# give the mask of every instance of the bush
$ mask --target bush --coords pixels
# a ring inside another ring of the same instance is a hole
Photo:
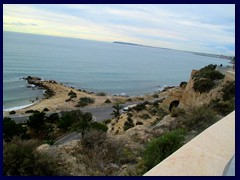
[[[218,119],[215,112],[210,108],[206,106],[200,106],[202,107],[197,107],[189,109],[188,110],[184,115],[180,116],[178,116],[176,121],[179,121],[182,127],[189,131],[193,131],[192,130],[199,132],[199,133],[206,129],[208,127],[215,123]]]
[[[91,128],[98,131],[107,132],[108,128],[106,125],[107,124],[97,123],[99,122],[95,122],[91,123]]]
[[[143,122],[138,121],[136,124],[137,125],[143,125]]]
[[[44,108],[43,112],[44,111],[49,111],[49,109],[48,108]]]
[[[214,100],[210,103],[209,107],[213,109],[214,111],[223,116],[225,116],[232,112],[233,110],[234,112],[235,106],[235,98],[231,98],[230,100],[226,101],[222,101],[218,99],[219,100]]]
[[[99,92],[95,95],[100,96],[106,96],[106,93],[102,92]]]
[[[176,108],[172,108],[171,113],[171,117],[176,117],[184,115],[186,112],[184,109],[175,107]]]
[[[75,120],[75,119],[74,115],[70,112],[66,112],[62,113],[62,116],[59,121],[57,125],[57,127],[64,130],[65,131],[70,127],[71,127]]]
[[[40,113],[40,111],[36,110],[29,110],[25,111],[25,113]]]
[[[103,103],[110,103],[112,102],[108,99],[105,99],[107,100]]]
[[[156,93],[151,96],[154,98],[158,98],[160,96]]]
[[[157,116],[162,118],[168,114],[164,109],[160,108],[159,107],[157,114]]]
[[[133,116],[133,114],[129,112],[127,114],[128,118],[134,117]]]
[[[212,81],[222,79],[224,78],[224,75],[219,72],[220,71],[215,70],[217,66],[218,65],[214,65],[210,64],[211,65],[206,66],[198,71],[193,77],[198,79],[203,78],[205,78]]]
[[[103,123],[107,124],[111,123],[111,119],[106,119],[108,120],[104,120]]]
[[[222,90],[223,94],[223,101],[225,101],[229,100],[233,98],[235,98],[235,81],[227,81]]]
[[[181,82],[179,86],[182,88],[185,88],[187,84],[187,83],[188,82],[185,81]]]
[[[27,141],[23,141],[17,140],[19,141],[15,141],[11,143],[6,143],[4,146],[4,150],[3,154],[4,158],[3,163],[3,174],[6,176],[47,176],[64,175],[64,169],[60,169],[60,166],[58,165],[58,161],[47,154],[45,153],[41,153],[37,151],[35,151],[35,149],[39,144],[40,146],[39,142],[33,140]]]
[[[197,92],[204,93],[209,92],[215,85],[215,84],[212,80],[206,79],[198,79],[194,81],[193,89]]]
[[[157,108],[153,108],[149,110],[149,113],[153,116],[155,116],[157,114],[158,110]]]
[[[27,126],[33,129],[37,132],[43,130],[44,128],[45,113],[43,112],[39,112],[35,113],[34,111],[34,114],[30,116],[29,115],[29,120],[27,122]]]
[[[130,165],[137,162],[137,159],[133,151],[129,148],[125,146],[125,142],[121,141],[122,140],[113,139],[107,136],[106,133],[94,131],[90,131],[85,138],[85,143],[83,144],[83,148],[79,149],[77,160],[77,162],[79,165],[87,167],[84,171],[84,175],[100,176],[121,175],[120,167],[125,164],[129,164]]]
[[[84,98],[80,98],[78,104],[75,106],[79,107],[83,107],[86,106],[90,104],[93,104],[94,103],[94,99],[92,98],[86,97],[82,97]]]
[[[133,127],[134,127],[133,120],[131,118],[127,118],[127,121],[125,121],[124,126],[124,131],[125,131]]]
[[[70,99],[73,98],[77,97],[77,94],[71,90],[68,94],[69,97],[70,95]]]
[[[60,118],[58,113],[53,113],[52,115],[51,113],[49,117],[46,117],[46,122],[53,123],[58,122]]]
[[[134,110],[138,112],[146,109],[146,104],[142,103],[141,103],[137,105],[132,108]]]
[[[182,130],[176,130],[171,132],[170,132],[163,135],[157,138],[152,139],[147,145],[144,152],[143,159],[143,163],[145,167],[145,170],[148,171],[174,152],[182,146],[185,134],[186,133]]]
[[[132,102],[132,99],[130,98],[127,99],[128,102]]]
[[[145,120],[150,118],[149,114],[143,114],[140,118],[144,119]]]
[[[9,112],[10,115],[15,114],[16,114],[16,111],[13,110]]]
[[[6,142],[10,142],[12,140],[13,136],[18,136],[22,135],[23,138],[26,133],[27,129],[23,127],[22,126],[22,125],[14,123],[16,122],[10,118],[5,117],[3,120],[3,137]]]

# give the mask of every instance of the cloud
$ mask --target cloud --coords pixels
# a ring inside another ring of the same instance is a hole
[[[101,4],[91,5],[87,4],[39,5],[21,5],[3,4],[3,11],[4,30],[14,31],[70,37],[106,41],[130,41],[134,43],[139,43],[156,46],[186,50],[196,50],[211,53],[231,53],[235,51],[235,5],[215,4],[214,5],[208,4],[176,5],[160,4],[119,4]],[[218,47],[232,47],[230,48],[216,48]]]
[[[36,24],[32,23],[28,23],[16,22],[12,22],[10,23],[3,23],[4,25],[17,26],[39,26]]]

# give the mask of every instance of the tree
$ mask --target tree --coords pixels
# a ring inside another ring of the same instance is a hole
[[[116,118],[120,116],[120,111],[122,107],[122,106],[117,103],[111,107],[115,108],[114,109],[111,115],[114,115],[115,119]]]
[[[27,121],[27,125],[31,128],[35,130],[35,132],[38,132],[43,129],[44,126],[45,114],[44,112],[38,112],[36,113],[32,114],[34,115],[29,116],[29,120]]]
[[[6,117],[2,120],[4,120],[4,127],[3,136],[5,141],[7,142],[12,141],[10,140],[14,137],[13,136],[25,135],[26,131],[26,128],[23,128],[22,125],[14,123],[16,122],[11,119],[11,118]]]
[[[89,131],[93,122],[92,115],[93,114],[86,112],[88,113],[85,113],[80,117],[78,122],[77,122],[75,126],[77,130],[77,131],[81,133],[82,140],[84,140],[84,137],[87,131]]]

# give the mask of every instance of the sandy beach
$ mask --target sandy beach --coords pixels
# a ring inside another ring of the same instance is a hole
[[[89,104],[88,107],[98,107],[110,105],[115,103],[119,103],[122,104],[128,102],[130,98],[132,102],[133,101],[148,100],[152,100],[154,99],[151,94],[142,96],[135,96],[129,97],[119,96],[115,96],[109,95],[101,96],[93,92],[86,92],[88,91],[74,89],[73,87],[69,87],[61,83],[59,83],[53,80],[46,80],[44,81],[40,81],[42,86],[51,90],[51,91],[55,93],[49,98],[44,98],[40,100],[32,105],[24,108],[23,109],[15,110],[17,115],[18,114],[26,114],[25,112],[28,110],[34,110],[43,111],[44,108],[47,108],[52,112],[66,111],[73,110],[78,108],[76,106],[79,100],[79,98],[86,97],[92,98],[94,99],[94,103],[93,104]],[[65,101],[70,98],[69,97],[68,92],[72,91],[76,93],[77,97],[73,98],[69,101]],[[5,116],[9,115],[9,111],[5,111],[3,112],[4,116]],[[111,102],[112,103],[105,103],[105,102],[108,98]],[[160,93],[164,95],[164,92]]]

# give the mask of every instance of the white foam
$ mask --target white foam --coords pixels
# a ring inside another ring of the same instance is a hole
[[[4,108],[3,106],[3,111],[10,111],[22,109],[30,106],[34,104],[35,103],[30,104],[21,106],[18,106],[10,108],[4,109]]]

